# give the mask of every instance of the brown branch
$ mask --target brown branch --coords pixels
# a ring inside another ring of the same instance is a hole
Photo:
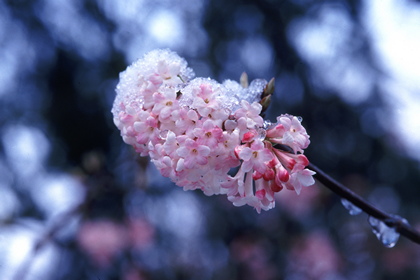
[[[369,215],[384,222],[387,226],[395,228],[396,231],[410,240],[420,245],[420,233],[417,231],[406,222],[402,218],[391,215],[377,208],[364,199],[360,196],[349,189],[328,175],[316,166],[310,163],[308,168],[316,172],[314,176],[316,179],[332,191],[341,197],[347,200],[362,210]]]

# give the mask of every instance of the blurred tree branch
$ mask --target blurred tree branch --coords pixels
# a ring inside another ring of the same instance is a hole
[[[13,279],[18,280],[23,280],[27,274],[36,256],[47,244],[53,240],[56,235],[66,224],[70,223],[71,219],[75,217],[79,213],[81,212],[86,205],[86,201],[83,202],[70,209],[66,212],[58,216],[55,220],[53,224],[39,239],[33,246],[32,250],[29,253],[26,258],[18,268],[15,274]]]

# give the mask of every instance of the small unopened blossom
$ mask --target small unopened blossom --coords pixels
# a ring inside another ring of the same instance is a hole
[[[261,116],[262,109],[261,96],[267,93],[267,81],[259,79],[248,84],[228,80],[221,84],[209,78],[193,78],[194,74],[185,61],[175,53],[168,50],[156,50],[147,54],[121,73],[116,96],[112,110],[115,125],[119,128],[124,142],[132,146],[142,156],[148,155],[162,175],[169,178],[185,190],[201,189],[206,195],[225,194],[235,206],[250,205],[258,211],[272,209],[275,204],[275,194],[283,189],[295,190],[299,195],[303,187],[312,186],[314,172],[305,167],[310,163],[303,153],[310,143],[308,135],[299,118],[287,114],[279,116],[275,124],[267,125]],[[236,167],[236,174],[230,175]]]

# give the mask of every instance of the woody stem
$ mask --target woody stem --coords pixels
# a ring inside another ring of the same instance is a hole
[[[371,216],[384,222],[387,226],[394,227],[396,231],[410,240],[420,245],[420,233],[412,227],[401,218],[393,216],[377,208],[363,198],[334,179],[328,175],[314,164],[310,163],[307,167],[317,173],[314,176],[318,181],[335,193],[341,197],[347,200],[364,211],[366,213]]]

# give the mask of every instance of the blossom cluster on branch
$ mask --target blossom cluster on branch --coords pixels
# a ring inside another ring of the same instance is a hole
[[[186,61],[170,50],[153,50],[123,71],[116,89],[117,94],[112,110],[115,125],[119,128],[124,142],[133,146],[140,155],[149,156],[162,175],[169,178],[185,190],[201,189],[206,195],[226,194],[235,206],[250,205],[258,211],[272,209],[275,204],[274,194],[285,188],[296,191],[299,195],[302,188],[314,184],[313,171],[306,168],[309,162],[303,153],[310,143],[308,134],[302,125],[300,118],[286,114],[279,116],[275,124],[265,120],[260,116],[272,85],[261,79],[254,80],[248,85],[247,81],[238,82],[230,80],[220,83],[209,78],[194,78],[193,70],[188,67]]]

